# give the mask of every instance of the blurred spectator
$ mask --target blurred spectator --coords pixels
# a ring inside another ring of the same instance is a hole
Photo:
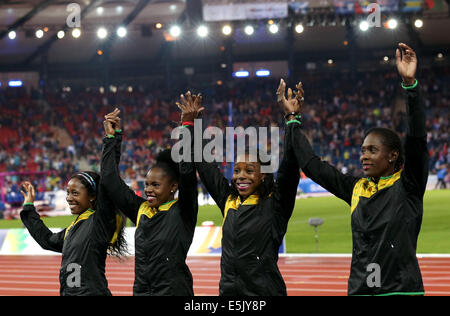
[[[226,84],[205,84],[189,87],[174,82],[173,94],[158,85],[139,86],[129,90],[127,86],[120,87],[116,93],[100,92],[98,88],[74,87],[69,91],[51,87],[39,102],[22,88],[7,88],[0,93],[0,171],[53,171],[40,187],[44,191],[63,189],[70,176],[81,167],[99,170],[103,133],[103,116],[118,106],[121,110],[124,134],[121,160],[119,166],[123,178],[129,183],[144,178],[157,153],[174,143],[170,138],[171,129],[179,124],[180,115],[175,103],[180,94],[189,89],[195,93],[202,93],[206,109],[203,126],[216,126],[223,129],[228,126],[231,118],[233,127],[242,126],[284,126],[283,113],[275,101],[279,79],[236,79]],[[346,173],[360,175],[359,154],[365,131],[372,127],[379,126],[395,129],[401,136],[405,135],[405,110],[398,77],[395,71],[374,71],[361,73],[352,81],[347,73],[320,74],[308,73],[301,78],[308,96],[303,111],[303,127],[317,154]],[[420,83],[426,108],[429,153],[431,174],[439,172],[441,165],[450,162],[449,136],[450,132],[450,73],[448,68],[422,69]],[[224,170],[231,165],[223,162],[220,167]],[[9,179],[11,185],[17,181]]]

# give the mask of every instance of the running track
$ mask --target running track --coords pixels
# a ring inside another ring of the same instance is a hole
[[[347,282],[349,273],[350,257],[346,256],[330,257],[290,256],[284,256],[279,258],[279,266],[286,283],[289,296],[346,296]],[[0,296],[59,296],[59,281],[58,276],[61,256],[0,256]],[[195,296],[217,296],[220,273],[220,257],[196,257],[188,257],[187,262],[193,275]],[[426,257],[419,258],[426,294],[431,296],[450,296],[450,257]],[[107,265],[107,276],[112,294],[118,296],[125,296],[132,295],[132,289],[134,274],[134,258],[127,258],[121,262],[115,259],[108,258]]]

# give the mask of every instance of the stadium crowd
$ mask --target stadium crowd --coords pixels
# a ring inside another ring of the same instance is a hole
[[[120,169],[123,177],[131,182],[145,175],[157,152],[173,143],[170,137],[171,130],[179,123],[179,111],[175,103],[186,88],[169,92],[164,87],[157,85],[135,87],[122,86],[115,91],[102,91],[97,88],[76,87],[69,88],[56,87],[48,89],[43,96],[36,91],[30,91],[25,88],[1,88],[0,93],[0,172],[39,171],[49,171],[46,181],[38,181],[38,191],[63,189],[71,174],[80,169],[81,160],[93,170],[98,170],[103,138],[103,116],[116,107],[120,108],[125,134]],[[302,119],[304,128],[317,154],[345,172],[356,174],[360,171],[359,158],[364,132],[374,126],[390,127],[404,136],[405,122],[404,104],[399,87],[399,79],[395,71],[362,73],[351,79],[349,73],[331,73],[327,75],[306,74],[302,79],[306,93],[306,103]],[[233,126],[284,126],[283,114],[276,102],[275,92],[280,79],[257,78],[253,79],[236,79],[229,83],[216,82],[198,89],[191,87],[193,93],[202,93],[207,112],[204,124],[223,128],[228,126],[230,101],[233,113]],[[449,135],[450,131],[450,68],[423,69],[419,79],[427,112],[428,143],[430,156],[430,173],[436,174],[450,163]],[[6,177],[6,185],[3,190],[18,190],[17,183],[18,177]]]

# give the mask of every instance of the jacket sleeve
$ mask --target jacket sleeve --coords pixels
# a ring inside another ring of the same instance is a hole
[[[425,192],[428,176],[429,155],[427,147],[426,118],[424,108],[422,103],[420,89],[417,85],[414,89],[405,89],[407,120],[408,125],[407,129],[406,138],[404,143],[405,161],[402,177],[405,187],[408,191],[413,193],[422,198]]]
[[[32,205],[25,205],[22,210],[20,214],[21,219],[23,223],[28,230],[30,234],[35,240],[43,249],[61,253],[63,248],[65,232],[65,229],[58,233],[54,233],[47,228],[41,219],[34,206]]]
[[[194,150],[191,150],[192,159],[195,163],[195,167],[199,175],[202,182],[206,188],[208,192],[214,200],[221,211],[223,216],[225,206],[227,199],[231,192],[231,188],[229,183],[227,179],[220,171],[219,167],[217,163],[211,162],[206,162],[204,159],[203,154],[200,162],[195,161],[194,156]],[[201,138],[202,144],[202,153],[205,143]]]
[[[103,141],[103,149],[101,163],[101,185],[105,188],[108,195],[112,202],[135,224],[137,220],[137,215],[140,207],[146,200],[136,195],[126,183],[121,179],[116,158],[116,153],[115,149],[116,143],[116,138],[109,138],[105,137]]]
[[[186,220],[195,222],[193,223],[195,226],[198,212],[198,186],[196,173],[193,160],[188,161],[182,161],[178,164],[180,173],[179,190],[179,195],[178,199],[182,209],[182,215]],[[191,149],[194,148],[193,127],[180,127],[183,128],[188,128],[190,132]]]
[[[333,166],[323,161],[317,156],[315,154],[308,140],[302,132],[299,124],[292,124],[292,147],[299,166],[302,169],[306,176],[339,198],[351,205],[351,200],[353,188],[359,178],[343,174]]]
[[[121,152],[122,140],[123,136],[123,132],[121,130],[120,132],[116,131],[115,134],[115,159],[118,167],[120,163]]]
[[[284,142],[284,152],[283,159],[278,170],[276,184],[274,193],[274,197],[281,206],[281,210],[285,218],[289,219],[292,214],[293,209],[294,209],[299,180],[300,180],[300,169],[294,154],[292,147],[292,123],[286,127]]]

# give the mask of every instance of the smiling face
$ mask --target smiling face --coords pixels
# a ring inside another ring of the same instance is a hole
[[[157,208],[161,205],[174,199],[174,194],[178,188],[178,184],[170,179],[170,178],[163,169],[155,167],[151,169],[146,176],[145,187],[144,191],[147,197],[147,200],[150,206],[150,207]]]
[[[234,166],[232,182],[238,191],[241,197],[246,198],[256,192],[261,184],[266,174],[262,174],[260,170],[261,166],[259,162],[251,162],[257,159],[250,159],[250,156],[247,154],[238,158]]]
[[[369,133],[364,140],[363,144],[361,148],[361,155],[360,159],[362,166],[364,174],[368,177],[376,178],[385,177],[389,176],[393,174],[395,170],[395,163],[398,158],[399,153],[397,151],[391,150],[386,146],[382,142],[382,137],[375,133]]]
[[[95,196],[91,196],[88,192],[87,188],[84,185],[80,180],[76,178],[72,178],[69,182],[67,188],[67,193],[66,200],[69,205],[70,210],[73,215],[78,215],[90,208],[92,208],[92,203],[95,199]]]

